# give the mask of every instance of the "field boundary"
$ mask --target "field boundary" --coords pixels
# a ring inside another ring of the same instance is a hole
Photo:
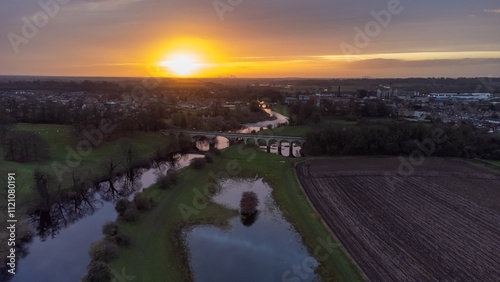
[[[320,219],[329,230],[344,251],[366,279],[399,280],[451,278],[462,280],[459,277],[480,278],[489,281],[498,271],[496,266],[499,260],[497,254],[498,246],[494,242],[500,238],[497,232],[500,208],[497,201],[500,196],[498,170],[494,171],[475,161],[457,158],[433,158],[424,166],[419,167],[398,184],[397,193],[385,184],[383,175],[372,172],[386,171],[400,163],[399,158],[373,160],[373,158],[356,158],[297,161],[295,167],[296,175],[311,207],[320,215]],[[474,257],[475,262],[467,263],[469,257]],[[462,179],[458,173],[462,173],[466,180]]]
[[[479,164],[483,167],[485,167],[490,170],[494,171],[496,174],[500,175],[500,165],[497,165],[482,159],[476,158],[475,158],[470,162],[476,165],[480,165]]]
[[[358,264],[344,246],[337,236],[324,220],[323,218],[311,201],[308,194],[305,189],[304,189],[300,180],[298,177],[296,168],[297,166],[306,164],[309,165],[309,160],[302,160],[304,161],[294,162],[293,167],[293,174],[301,190],[304,194],[307,201],[314,211],[318,216],[321,222],[326,229],[334,239],[340,248],[346,255],[350,259],[351,263],[355,266],[359,273],[362,277],[364,281],[370,281],[364,272]]]

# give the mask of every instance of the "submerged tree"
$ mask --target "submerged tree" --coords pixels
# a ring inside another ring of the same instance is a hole
[[[242,223],[246,226],[250,226],[251,225],[256,221],[258,212],[257,207],[259,202],[258,197],[256,193],[251,191],[249,192],[244,192],[240,201],[240,207],[241,219]]]
[[[255,223],[258,217],[258,212],[255,213],[250,215],[244,215],[242,214],[240,218],[241,219],[241,223],[245,226],[249,227]]]
[[[249,191],[251,192],[244,192],[240,201],[240,209],[242,214],[244,214],[248,215],[255,214],[257,211],[257,207],[259,202],[257,194],[255,192]]]

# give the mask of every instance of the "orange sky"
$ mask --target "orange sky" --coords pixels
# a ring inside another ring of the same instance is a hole
[[[184,76],[214,77],[227,74],[242,77],[363,77],[500,76],[500,4],[486,0],[463,3],[447,0],[437,2],[425,0],[416,2],[391,0],[363,1],[311,1],[289,0],[285,2],[274,0],[208,1],[120,0],[42,0],[43,3],[70,2],[63,5],[42,7],[35,1],[19,0],[1,3],[0,75],[129,76],[177,76],[182,74],[173,71],[175,64],[192,64],[177,69],[189,70]],[[25,26],[39,24],[35,33]]]

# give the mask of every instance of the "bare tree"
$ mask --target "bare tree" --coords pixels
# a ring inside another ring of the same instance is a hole
[[[2,141],[6,138],[8,134],[14,130],[15,124],[15,119],[10,116],[6,115],[0,115],[0,141]]]

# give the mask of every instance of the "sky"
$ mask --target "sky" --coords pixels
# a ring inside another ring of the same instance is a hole
[[[377,78],[400,77],[500,77],[500,2],[495,0],[243,0],[5,0],[0,2],[0,75],[83,76],[173,76],[210,77],[225,76],[274,78],[293,77],[337,78],[370,77]]]

